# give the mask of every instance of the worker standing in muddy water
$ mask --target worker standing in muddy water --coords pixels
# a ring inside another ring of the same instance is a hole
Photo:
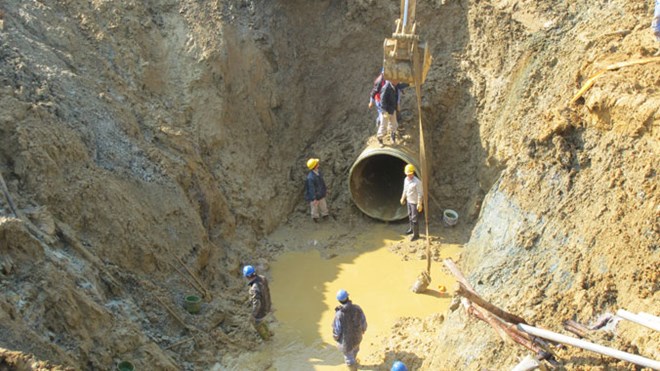
[[[333,322],[333,339],[338,342],[338,346],[344,355],[346,365],[352,370],[357,370],[357,355],[363,335],[367,328],[366,316],[360,306],[352,303],[346,290],[342,289],[337,292],[336,299],[342,304],[335,308],[335,314]]]
[[[257,274],[253,266],[247,264],[243,269],[243,275],[249,282],[249,296],[252,308],[250,322],[260,336],[264,340],[269,340],[273,334],[269,329],[265,321],[265,318],[269,313],[271,309],[271,300],[269,286],[266,277]]]
[[[320,217],[326,219],[329,215],[327,204],[326,202],[327,188],[322,175],[319,169],[319,159],[315,158],[310,158],[307,162],[307,166],[310,171],[307,176],[306,181],[305,200],[310,203],[311,212],[311,216],[314,222],[318,222]]]
[[[407,164],[404,169],[406,177],[404,180],[403,191],[400,201],[401,205],[405,205],[407,200],[407,208],[409,220],[409,227],[405,234],[412,234],[411,241],[416,241],[419,237],[419,227],[418,223],[419,215],[423,210],[422,199],[423,201],[423,189],[421,181],[415,175],[415,167],[411,164]]]

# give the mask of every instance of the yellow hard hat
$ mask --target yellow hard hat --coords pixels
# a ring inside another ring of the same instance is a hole
[[[412,174],[414,174],[416,169],[415,169],[414,165],[410,164],[407,164],[404,169],[404,173],[407,175]]]
[[[307,162],[307,167],[311,170],[312,170],[318,165],[319,161],[319,159],[315,158],[310,158]]]

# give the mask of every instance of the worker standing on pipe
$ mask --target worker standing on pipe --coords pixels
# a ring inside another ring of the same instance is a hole
[[[381,90],[381,102],[382,116],[378,130],[377,135],[378,140],[381,145],[383,144],[383,137],[386,133],[386,126],[390,133],[392,144],[396,144],[396,132],[398,128],[397,116],[396,114],[398,109],[399,97],[399,91],[397,88],[397,81],[386,80],[386,81]]]
[[[407,164],[404,169],[406,176],[404,180],[403,191],[400,202],[402,206],[407,203],[407,208],[410,226],[404,234],[412,234],[411,241],[416,241],[419,237],[419,227],[418,223],[419,215],[423,210],[423,189],[422,182],[415,175],[415,167],[411,164]]]
[[[350,370],[357,370],[357,355],[363,335],[367,328],[367,323],[365,315],[360,306],[352,303],[346,290],[342,289],[337,292],[336,299],[342,304],[335,308],[335,314],[333,322],[333,338],[344,355],[345,361]]]
[[[374,80],[374,84],[370,94],[370,99],[368,107],[371,109],[375,103],[377,111],[376,127],[379,128],[382,121],[381,93],[381,90],[385,82],[384,75],[384,69],[381,69],[381,71],[377,78]]]
[[[325,219],[329,216],[326,200],[327,188],[322,175],[319,169],[319,159],[315,158],[310,158],[307,162],[307,166],[310,171],[307,176],[306,181],[305,200],[310,203],[311,212],[311,216],[314,222],[319,222],[319,215]]]

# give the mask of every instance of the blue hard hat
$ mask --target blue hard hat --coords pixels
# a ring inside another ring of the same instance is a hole
[[[243,273],[244,277],[250,277],[255,274],[255,270],[253,266],[249,265],[247,265],[243,267]]]
[[[393,365],[392,366],[391,371],[408,371],[408,370],[404,363],[400,361],[395,361]]]
[[[347,291],[343,289],[341,289],[337,292],[336,296],[337,300],[341,302],[345,301],[347,300],[349,295]]]

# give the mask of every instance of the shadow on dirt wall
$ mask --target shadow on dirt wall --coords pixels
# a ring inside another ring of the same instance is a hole
[[[433,63],[426,82],[422,90],[423,100],[422,104],[427,153],[431,170],[430,189],[431,207],[442,210],[451,209],[458,211],[462,222],[474,223],[478,215],[484,196],[497,179],[500,171],[495,164],[489,162],[481,141],[479,124],[477,120],[478,100],[473,94],[475,84],[469,77],[461,64],[462,59],[455,56],[465,54],[465,49],[470,42],[471,36],[468,29],[468,1],[456,1],[441,6],[424,4],[419,11],[419,22],[425,26],[420,29],[426,31],[422,38],[428,40],[434,57]],[[414,93],[408,100],[410,107],[414,107]],[[439,221],[442,217],[442,213],[438,212],[434,217]],[[424,9],[425,5],[434,9]]]

